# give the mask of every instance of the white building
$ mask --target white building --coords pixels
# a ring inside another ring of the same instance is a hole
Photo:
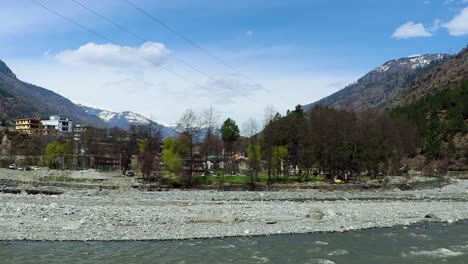
[[[88,127],[87,126],[79,125],[81,124],[76,124],[73,130],[74,140],[79,141],[81,137],[82,134],[86,131],[87,131]]]
[[[67,118],[66,119],[62,119],[57,115],[53,115],[55,116],[50,116],[50,120],[42,120],[41,122],[44,126],[46,130],[49,129],[54,129],[60,132],[64,133],[73,132],[73,125],[72,121]]]

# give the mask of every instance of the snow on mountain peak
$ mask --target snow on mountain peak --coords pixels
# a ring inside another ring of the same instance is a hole
[[[416,55],[408,56],[408,57],[397,60],[392,60],[387,62],[381,66],[376,68],[375,71],[379,73],[382,73],[387,71],[394,66],[396,67],[401,66],[405,68],[411,69],[414,70],[427,67],[428,66],[435,61],[439,61],[445,58],[446,56],[447,55],[440,54],[436,54],[434,55]]]
[[[104,110],[100,112],[97,116],[101,119],[106,122],[108,122],[112,119],[117,115],[117,113],[109,111]]]
[[[394,62],[395,61],[390,61],[377,68],[376,69],[377,72],[386,72],[389,68],[390,70],[390,68]]]
[[[418,57],[410,58],[410,61],[412,64],[411,68],[414,69],[422,68],[428,66],[433,60],[430,59],[424,56],[420,56]]]
[[[123,112],[119,114],[119,117],[127,119],[129,123],[134,124],[139,124],[146,125],[151,123],[151,121],[143,116],[136,113],[127,111],[128,112]]]

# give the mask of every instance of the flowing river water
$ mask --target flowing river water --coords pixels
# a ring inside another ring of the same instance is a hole
[[[0,242],[0,263],[7,263],[167,263],[324,263],[328,264],[337,263],[344,263],[348,264],[357,263],[410,263],[414,264],[421,263],[468,263],[468,220],[454,224],[443,224],[439,223],[419,224],[408,227],[397,226],[392,228],[374,229],[341,233],[319,233],[295,235],[287,235],[200,240],[168,241],[112,242],[56,242],[6,241]]]

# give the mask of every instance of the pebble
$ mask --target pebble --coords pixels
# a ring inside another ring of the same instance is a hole
[[[181,239],[218,237],[248,235],[256,235],[353,230],[377,227],[387,227],[395,225],[409,225],[424,220],[424,216],[436,212],[435,216],[446,222],[455,222],[461,219],[468,219],[468,206],[466,192],[468,188],[468,181],[464,180],[441,188],[409,191],[390,190],[376,191],[363,191],[358,193],[309,190],[305,191],[248,192],[188,191],[177,190],[164,192],[112,191],[100,194],[87,191],[73,190],[64,190],[65,194],[59,195],[0,194],[1,206],[2,229],[0,240],[11,240],[19,238],[29,240],[35,239],[53,241],[72,240],[76,241],[97,240]],[[199,219],[205,217],[217,220],[194,222],[198,215]],[[15,215],[15,217],[4,217],[8,215]]]

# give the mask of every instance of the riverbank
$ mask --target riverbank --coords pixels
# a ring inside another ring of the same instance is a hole
[[[74,189],[56,187],[59,192],[55,194],[0,193],[0,240],[90,241],[133,240],[166,240],[302,233],[317,232],[337,232],[400,225],[407,225],[423,221],[453,222],[463,219],[468,219],[468,180],[454,180],[452,184],[440,188],[403,191],[399,189],[381,190],[365,190],[327,191],[318,189],[266,192],[261,191],[253,192],[232,191],[228,192],[209,190],[151,192],[139,191],[130,187]]]

